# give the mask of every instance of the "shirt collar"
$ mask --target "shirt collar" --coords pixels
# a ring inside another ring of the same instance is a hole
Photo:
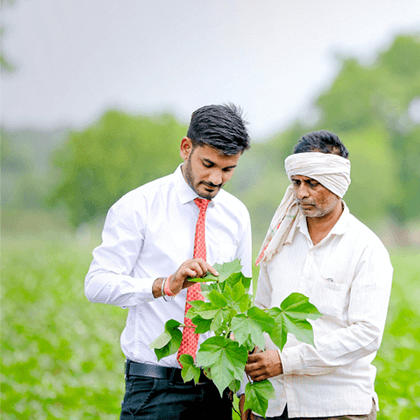
[[[350,213],[348,207],[342,199],[342,202],[344,207],[343,212],[338,220],[329,233],[325,239],[332,235],[341,235],[345,233],[347,229],[349,222]],[[297,226],[300,230],[306,237],[310,238],[308,230],[306,221],[306,217],[301,214],[297,222]]]
[[[347,229],[349,222],[350,215],[349,210],[344,201],[342,199],[343,207],[343,212],[340,217],[339,219],[332,229],[331,228],[330,234],[341,235],[345,233]]]
[[[181,204],[185,204],[192,201],[196,198],[201,198],[189,185],[185,179],[182,172],[181,168],[182,164],[180,164],[175,171],[173,175],[174,183],[175,188]],[[218,200],[218,194],[210,201],[209,205],[213,206]]]

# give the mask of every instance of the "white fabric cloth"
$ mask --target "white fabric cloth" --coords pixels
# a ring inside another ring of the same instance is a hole
[[[288,156],[285,161],[285,169],[289,179],[294,175],[303,175],[314,179],[321,183],[326,188],[341,198],[344,196],[351,182],[350,175],[350,160],[335,154],[331,154],[316,152],[308,152],[306,153],[299,153]]]
[[[276,397],[270,400],[266,417],[280,416],[287,402],[289,417],[321,417],[370,413],[372,406],[372,398],[377,399],[374,389],[376,369],[371,363],[381,342],[390,294],[393,271],[387,251],[375,234],[353,216],[345,205],[342,215],[327,237],[314,246],[309,235],[305,216],[301,215],[296,221],[296,231],[292,242],[284,244],[280,251],[272,256],[271,261],[261,263],[255,304],[261,308],[278,307],[287,296],[294,292],[305,294],[324,316],[314,321],[310,321],[313,326],[316,348],[299,341],[291,334],[281,354],[284,374],[270,379],[275,389]],[[266,335],[266,349],[277,349],[273,342]]]
[[[186,297],[186,288],[170,302],[166,302],[161,298],[154,299],[152,292],[152,286],[155,279],[173,274],[185,260],[192,258],[193,254],[195,228],[199,212],[197,205],[192,201],[198,196],[186,183],[179,166],[175,173],[156,180],[131,191],[114,204],[108,213],[102,235],[103,243],[93,251],[93,260],[85,280],[85,294],[90,301],[116,305],[128,309],[128,318],[121,339],[122,350],[127,359],[134,361],[172,367],[179,367],[175,354],[157,361],[154,351],[149,348],[149,344],[163,332],[165,322],[171,318],[183,322]],[[228,262],[238,258],[242,261],[244,275],[251,278],[251,231],[249,214],[245,206],[236,198],[222,189],[209,204],[206,215],[206,238],[207,260],[210,264]],[[204,333],[200,338],[199,344],[210,335]]]
[[[309,177],[316,180],[329,190],[341,198],[343,197],[351,182],[350,175],[350,160],[337,155],[317,152],[309,152],[290,155],[285,161],[285,169],[290,181],[293,175],[300,175]],[[289,186],[279,206],[274,215],[258,256],[256,263],[258,265],[262,261],[269,261],[275,253],[279,251],[284,243],[290,243],[293,239],[296,227],[296,218],[300,216],[301,212],[294,200],[293,191],[293,187]]]

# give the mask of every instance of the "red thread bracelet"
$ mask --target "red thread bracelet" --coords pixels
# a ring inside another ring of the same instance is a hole
[[[169,296],[170,297],[175,295],[170,291],[170,289],[168,283],[169,282],[172,275],[170,275],[166,278],[165,282],[164,291],[165,295]]]

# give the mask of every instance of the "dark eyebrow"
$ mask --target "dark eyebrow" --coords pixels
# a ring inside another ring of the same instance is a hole
[[[209,159],[205,158],[203,158],[202,161],[209,164],[214,165],[215,165],[215,163]],[[234,165],[230,166],[224,167],[221,169],[232,169],[237,167],[237,165]]]

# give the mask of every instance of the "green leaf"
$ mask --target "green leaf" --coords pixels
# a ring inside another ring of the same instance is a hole
[[[314,305],[309,302],[309,298],[303,294],[297,293],[292,293],[281,303],[280,308],[285,311],[292,315],[293,313],[293,318],[307,319],[308,318],[315,320],[322,316],[322,315]]]
[[[236,302],[244,295],[245,291],[244,287],[241,283],[237,283],[238,287],[234,290],[234,288],[236,285],[232,287],[226,282],[224,285],[223,295],[226,299],[229,304],[232,304]]]
[[[273,342],[282,350],[287,340],[287,334],[291,332],[298,340],[315,346],[312,326],[307,320],[308,318],[314,320],[322,316],[315,306],[309,303],[309,298],[302,294],[298,293],[292,293],[281,303],[280,308],[270,308],[269,313],[274,319],[276,324],[274,328],[268,332]]]
[[[150,348],[155,350],[155,353],[158,359],[159,360],[170,355],[174,353],[179,349],[182,339],[182,332],[178,329],[181,324],[177,321],[172,319],[166,322],[164,332],[153,341],[149,346]]]
[[[238,343],[224,337],[210,337],[202,343],[197,354],[197,365],[202,366],[206,368],[210,368],[212,378],[221,395],[226,387],[235,379],[242,381],[244,370],[248,355],[245,347],[240,347]]]
[[[245,390],[245,401],[244,410],[250,409],[254,412],[261,416],[265,417],[265,414],[268,407],[268,400],[275,397],[275,391],[273,386],[269,380],[264,380],[259,382],[247,383]]]
[[[263,348],[265,347],[265,340],[263,335],[263,331],[270,332],[274,326],[274,322],[273,318],[262,310],[256,307],[252,307],[247,312],[247,314],[240,314],[235,316],[232,321],[232,331],[239,344],[242,344],[250,338],[258,347]]]
[[[247,294],[245,294],[239,301],[238,303],[240,312],[245,312],[250,308],[252,304],[251,298],[252,297]]]
[[[251,339],[250,335],[247,340],[240,346],[244,347],[247,351],[247,352],[252,351],[255,347],[255,345]]]
[[[199,381],[199,377],[200,379],[201,372],[200,368],[194,365],[194,360],[192,356],[188,354],[182,354],[179,359],[180,362],[183,367],[181,373],[182,379],[183,377],[184,382],[188,382],[192,380],[193,378],[196,385]]]
[[[195,331],[198,334],[203,334],[210,331],[211,329],[212,319],[205,319],[198,315],[191,319],[192,323],[196,326]]]
[[[217,286],[213,283],[202,283],[201,286],[201,293],[205,296],[206,296],[205,293],[210,292],[212,290],[217,288]]]
[[[252,279],[251,277],[247,277],[243,276],[242,281],[243,284],[246,290],[247,291],[248,291],[251,285]]]
[[[200,302],[202,302],[200,304],[196,303],[197,301],[193,301],[195,302],[190,302],[193,306],[194,307],[190,308],[187,314],[187,317],[191,319],[196,316],[198,315],[205,319],[212,319],[216,314],[219,309],[219,308],[213,305],[212,303],[208,302],[199,301]]]
[[[227,300],[222,294],[215,290],[213,290],[208,294],[208,298],[216,307],[221,308],[225,308],[227,305]]]
[[[203,372],[205,376],[209,378],[211,381],[212,379],[210,368],[203,368]]]
[[[213,277],[209,271],[204,277],[197,277],[191,278],[193,277],[188,278],[188,282],[189,281],[197,283],[205,283],[209,281],[214,280],[209,278],[211,275],[216,281],[217,279],[214,275]]]
[[[235,259],[234,261],[221,264],[216,263],[212,266],[219,272],[219,277],[214,276],[209,272],[201,279],[205,279],[202,281],[216,281],[223,282],[230,277],[233,273],[240,273],[242,269],[242,266],[239,259]],[[193,278],[192,281],[196,281]]]
[[[220,309],[219,310],[214,317],[211,323],[210,329],[213,331],[217,331],[222,327],[224,319],[223,315],[223,311],[224,310]]]
[[[172,337],[170,333],[168,331],[164,330],[149,346],[151,349],[155,349],[157,348],[159,349],[163,347],[170,341]]]
[[[232,287],[236,284],[240,282],[244,287],[247,292],[248,292],[251,282],[252,278],[245,277],[242,272],[237,272],[239,273],[234,273],[227,279],[227,283]]]
[[[232,306],[236,311],[241,312],[245,312],[250,307],[251,303],[251,298],[246,291],[241,281],[233,285],[233,287],[225,283],[223,296],[226,298],[228,306]]]
[[[287,341],[287,335],[289,330],[285,324],[285,317],[281,317],[281,310],[278,308],[270,308],[269,313],[274,319],[276,324],[269,333],[271,339],[276,346],[281,350],[282,350],[285,345]]]
[[[240,388],[241,382],[235,379],[229,384],[229,388],[232,392],[236,393]]]

